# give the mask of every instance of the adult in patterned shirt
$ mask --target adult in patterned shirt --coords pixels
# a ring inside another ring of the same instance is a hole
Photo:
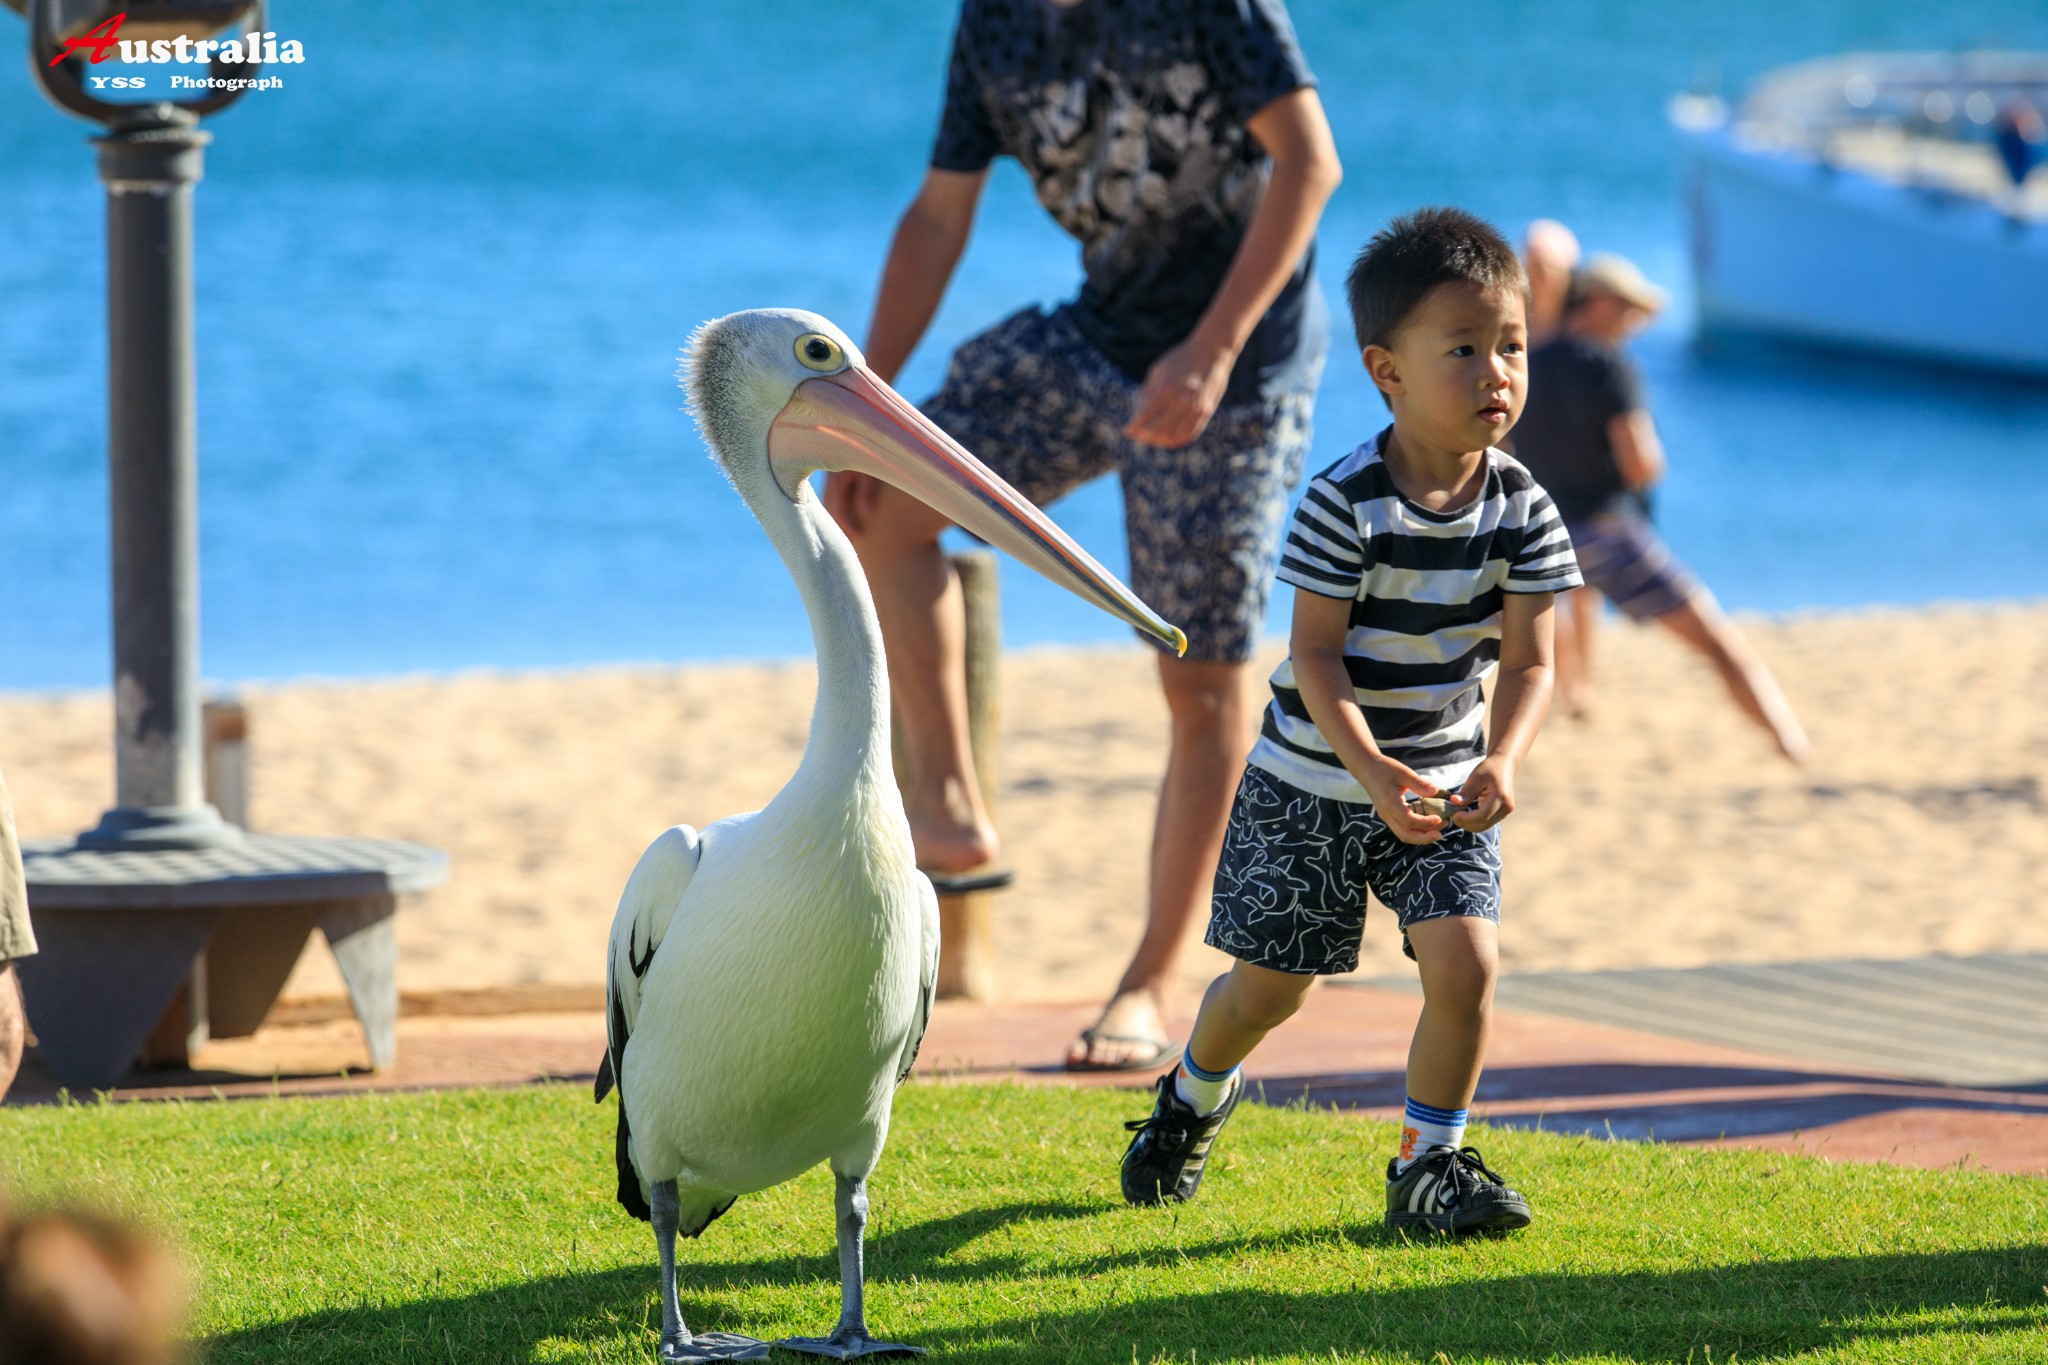
[[[1327,337],[1327,310],[1313,278],[1313,232],[1340,170],[1313,82],[1281,0],[966,0],[960,13],[931,168],[892,241],[865,350],[868,364],[891,381],[925,331],[964,246],[992,159],[1013,155],[1032,178],[1040,204],[1081,244],[1085,278],[1078,298],[1052,310],[1028,306],[960,346],[925,414],[1041,506],[1111,469],[1122,479],[1132,588],[1190,639],[1185,658],[1160,657],[1159,674],[1171,716],[1171,746],[1152,843],[1148,927],[1113,999],[1068,1055],[1076,1069],[1148,1067],[1169,1055],[1160,1001],[1189,918],[1206,899],[1241,757],[1257,719],[1250,658],[1263,617],[1287,499],[1300,474]],[[958,583],[937,541],[945,523],[927,507],[875,480],[834,474],[826,498],[859,552],[875,598],[912,777],[904,795],[920,864],[937,879],[993,866],[998,844],[973,774],[966,721],[963,614]]]
[[[1240,1065],[1269,1031],[1294,1014],[1315,976],[1355,969],[1369,892],[1393,913],[1420,972],[1425,1002],[1408,1059],[1406,1116],[1399,1150],[1387,1164],[1388,1224],[1442,1232],[1514,1229],[1530,1222],[1528,1204],[1461,1142],[1482,1063],[1496,969],[1501,867],[1497,826],[1514,808],[1515,775],[1539,728],[1552,689],[1552,595],[1580,584],[1569,536],[1546,494],[1514,459],[1494,447],[1519,417],[1527,392],[1526,277],[1512,249],[1488,224],[1456,209],[1429,209],[1395,221],[1360,253],[1348,282],[1362,364],[1393,410],[1392,426],[1311,481],[1290,528],[1278,576],[1297,588],[1290,653],[1272,677],[1273,699],[1236,797],[1215,882],[1208,942],[1238,960],[1210,987],[1180,1066],[1159,1077],[1153,1115],[1138,1122],[1121,1171],[1126,1200],[1147,1204],[1194,1195],[1212,1144],[1243,1090]],[[1489,735],[1481,684],[1496,668]]]

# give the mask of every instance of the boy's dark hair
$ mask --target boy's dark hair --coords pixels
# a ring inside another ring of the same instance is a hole
[[[1431,207],[1395,219],[1373,237],[1355,259],[1345,282],[1359,350],[1374,345],[1385,347],[1427,293],[1442,283],[1467,281],[1488,290],[1513,289],[1526,294],[1529,285],[1522,263],[1506,239],[1486,221],[1457,207]]]

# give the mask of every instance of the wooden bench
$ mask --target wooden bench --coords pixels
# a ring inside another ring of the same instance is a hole
[[[82,848],[67,838],[24,845],[30,904],[41,952],[17,964],[40,1054],[60,1082],[75,1089],[109,1089],[135,1063],[182,1065],[211,1038],[249,1037],[260,1027],[315,930],[332,950],[374,1068],[393,1064],[398,1000],[395,923],[398,896],[437,886],[449,873],[445,852],[404,841],[249,834],[240,843],[187,851],[106,851]],[[229,822],[245,828],[248,820],[247,721],[239,703],[211,703],[204,710],[206,795]]]

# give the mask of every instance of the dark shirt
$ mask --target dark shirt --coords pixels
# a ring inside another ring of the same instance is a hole
[[[1614,348],[1589,339],[1564,334],[1534,349],[1528,358],[1529,391],[1524,413],[1512,433],[1513,453],[1549,494],[1567,524],[1604,512],[1635,506],[1618,468],[1608,433],[1610,419],[1644,407],[1641,384],[1633,365]]]
[[[1276,98],[1314,83],[1281,0],[1084,0],[1067,8],[1042,0],[963,0],[949,69],[945,107],[930,164],[937,169],[975,173],[1003,154],[1014,156],[1030,176],[1041,206],[1081,244],[1086,281],[1069,310],[1082,335],[1127,376],[1139,380],[1159,357],[1190,334],[1225,277],[1266,185],[1271,163],[1245,123]],[[1320,360],[1327,340],[1327,313],[1315,284],[1312,246],[1246,342],[1233,373],[1225,401],[1243,401],[1289,388]]]

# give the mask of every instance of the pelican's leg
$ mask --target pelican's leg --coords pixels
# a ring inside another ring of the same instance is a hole
[[[838,1244],[842,1289],[842,1315],[830,1338],[785,1338],[774,1343],[782,1349],[846,1360],[876,1354],[924,1355],[924,1348],[876,1340],[867,1333],[863,1305],[864,1283],[863,1243],[868,1207],[864,1176],[835,1175]]]
[[[661,1268],[661,1290],[663,1326],[657,1357],[663,1362],[699,1362],[767,1359],[769,1349],[766,1342],[723,1332],[692,1334],[682,1320],[677,1287],[675,1247],[679,1215],[679,1197],[675,1181],[655,1182],[650,1203],[652,1225],[656,1236]]]

